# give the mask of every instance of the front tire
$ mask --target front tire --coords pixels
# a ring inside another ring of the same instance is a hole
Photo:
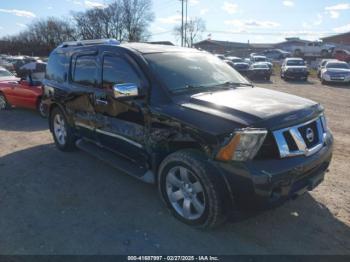
[[[5,110],[9,108],[9,105],[6,98],[4,94],[0,93],[0,111],[3,110]]]
[[[42,100],[43,99],[39,99],[37,105],[37,110],[39,113],[41,117],[46,118],[47,116],[47,109],[45,105]]]
[[[159,167],[158,183],[160,195],[167,207],[176,218],[189,225],[201,228],[212,228],[221,224],[226,218],[223,212],[223,202],[220,193],[220,185],[219,177],[215,175],[213,168],[199,152],[188,150],[183,150],[174,153],[165,158]]]
[[[62,151],[73,151],[75,148],[75,144],[76,138],[74,134],[73,129],[69,124],[67,121],[67,119],[62,111],[62,110],[57,107],[55,107],[52,111],[50,117],[50,125],[55,143],[58,149]]]

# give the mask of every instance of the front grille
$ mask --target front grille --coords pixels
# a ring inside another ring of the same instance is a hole
[[[303,126],[299,128],[298,129],[304,140],[306,144],[307,148],[311,148],[319,143],[319,139],[317,129],[316,121],[313,122],[307,125]],[[312,130],[313,135],[314,134],[312,139],[309,139],[307,136],[307,132],[310,130]]]
[[[271,159],[278,159],[279,157],[279,153],[277,145],[272,133],[270,131],[267,135],[263,144],[255,157],[256,160]]]
[[[323,139],[325,131],[322,126],[321,122],[321,118],[317,118],[317,119],[303,124],[275,131],[273,133],[279,152],[280,158],[295,156],[300,155],[304,155],[308,156],[318,151],[323,145]]]

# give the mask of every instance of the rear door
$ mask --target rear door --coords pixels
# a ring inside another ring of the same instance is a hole
[[[95,112],[94,107],[94,93],[98,83],[98,77],[99,73],[98,68],[98,52],[91,50],[77,53],[71,57],[70,84],[72,92],[69,96],[69,99],[65,103],[67,110],[72,113],[73,118],[75,125],[83,137],[91,138],[95,138],[94,125]]]

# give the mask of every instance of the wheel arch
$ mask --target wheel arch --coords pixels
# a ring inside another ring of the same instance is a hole
[[[61,104],[56,102],[53,102],[49,104],[48,109],[48,114],[47,114],[49,122],[49,127],[51,132],[52,132],[53,128],[50,120],[52,115],[52,111],[56,108],[59,108],[63,113],[68,121],[70,125],[73,125],[73,121],[72,120],[67,113],[65,109]]]
[[[235,209],[236,205],[233,189],[228,180],[225,174],[214,164],[212,160],[208,159],[206,155],[201,151],[194,149],[189,148],[185,149],[182,149],[174,152],[168,155],[164,160],[165,160],[173,154],[175,153],[192,154],[195,158],[197,160],[205,164],[209,169],[209,176],[215,181],[213,181],[220,190],[219,192],[219,196],[223,204],[224,209],[223,210],[226,215],[230,215],[231,211]],[[161,170],[159,169],[156,175],[156,184],[159,191],[161,182],[160,175]]]

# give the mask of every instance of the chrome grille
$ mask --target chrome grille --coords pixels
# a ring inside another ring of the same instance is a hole
[[[275,139],[279,150],[280,157],[283,158],[302,155],[308,156],[313,154],[320,150],[323,146],[324,141],[324,137],[326,132],[323,127],[321,117],[313,120],[302,124],[287,128],[275,131],[273,133]]]

